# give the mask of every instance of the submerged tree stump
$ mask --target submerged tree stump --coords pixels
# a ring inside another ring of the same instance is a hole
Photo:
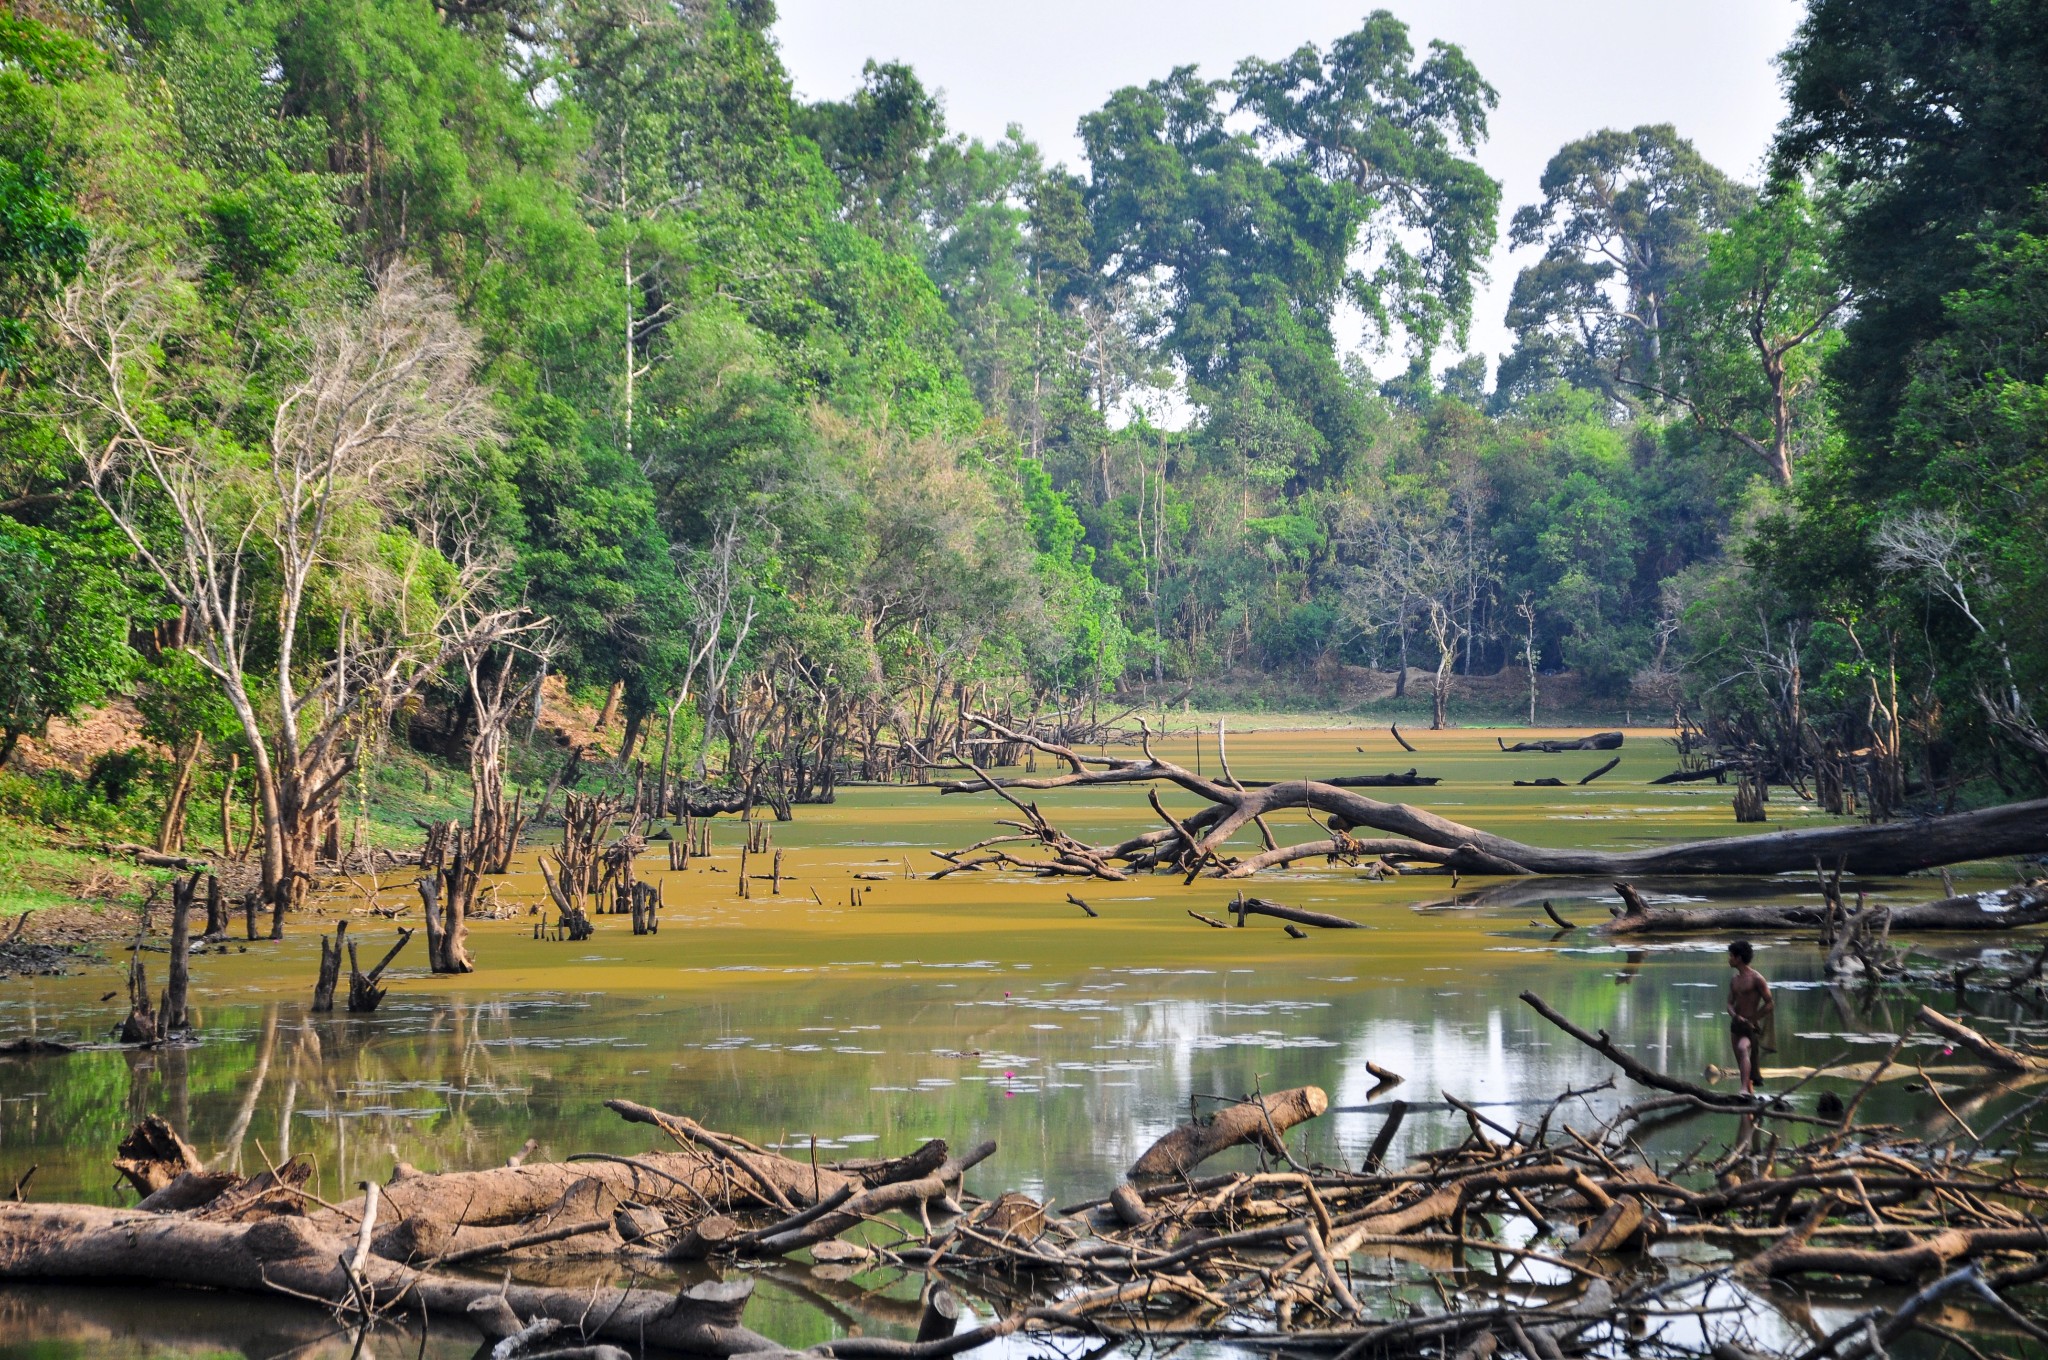
[[[349,922],[343,921],[337,923],[334,935],[331,940],[325,936],[320,939],[321,959],[311,1009],[315,1013],[332,1012],[334,993],[338,982],[344,942]]]
[[[1733,800],[1735,820],[1739,823],[1762,823],[1767,821],[1765,806],[1767,787],[1762,779],[1745,773],[1739,780]]]

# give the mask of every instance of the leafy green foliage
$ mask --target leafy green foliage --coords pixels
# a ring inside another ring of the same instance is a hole
[[[0,765],[4,763],[21,736],[40,734],[50,718],[68,715],[124,683],[137,660],[127,644],[128,593],[118,575],[86,539],[34,528],[0,515]]]

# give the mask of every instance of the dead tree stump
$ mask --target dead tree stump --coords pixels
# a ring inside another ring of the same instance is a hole
[[[225,939],[228,931],[228,916],[221,887],[217,876],[209,874],[206,906],[207,918],[203,938],[209,941]]]
[[[374,1012],[386,995],[387,989],[379,985],[379,979],[411,939],[414,932],[410,929],[400,927],[398,940],[378,963],[367,973],[362,972],[359,966],[356,941],[349,941],[350,981],[347,1008],[350,1013],[360,1014]]]
[[[150,1004],[145,965],[141,955],[139,939],[132,955],[128,979],[130,1011],[120,1030],[121,1042],[135,1044],[152,1044],[159,1038],[155,1013]]]
[[[166,988],[161,997],[155,1025],[157,1039],[168,1038],[173,1031],[189,1028],[187,1009],[189,978],[190,913],[196,899],[201,872],[195,870],[190,879],[173,883],[172,929],[170,938]]]
[[[1739,823],[1762,823],[1767,821],[1765,809],[1766,792],[1764,781],[1758,776],[1744,774],[1739,779],[1733,801],[1735,820]]]
[[[321,958],[311,1009],[315,1013],[332,1012],[334,995],[339,977],[343,946],[348,926],[346,921],[338,922],[332,939],[320,938]]]

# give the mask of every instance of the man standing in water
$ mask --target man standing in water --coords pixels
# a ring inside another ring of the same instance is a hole
[[[1729,994],[1728,1011],[1731,1018],[1731,1036],[1734,1053],[1741,1075],[1743,1095],[1755,1095],[1755,1082],[1760,1079],[1763,1040],[1774,1002],[1768,981],[1752,967],[1753,947],[1747,940],[1738,940],[1729,946],[1729,963],[1734,972]]]

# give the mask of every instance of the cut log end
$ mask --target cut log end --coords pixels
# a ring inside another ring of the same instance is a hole
[[[1209,1118],[1182,1124],[1159,1139],[1129,1168],[1132,1179],[1185,1174],[1210,1157],[1237,1145],[1251,1143],[1278,1152],[1277,1139],[1295,1126],[1328,1110],[1328,1094],[1318,1086],[1303,1086],[1226,1107]]]

